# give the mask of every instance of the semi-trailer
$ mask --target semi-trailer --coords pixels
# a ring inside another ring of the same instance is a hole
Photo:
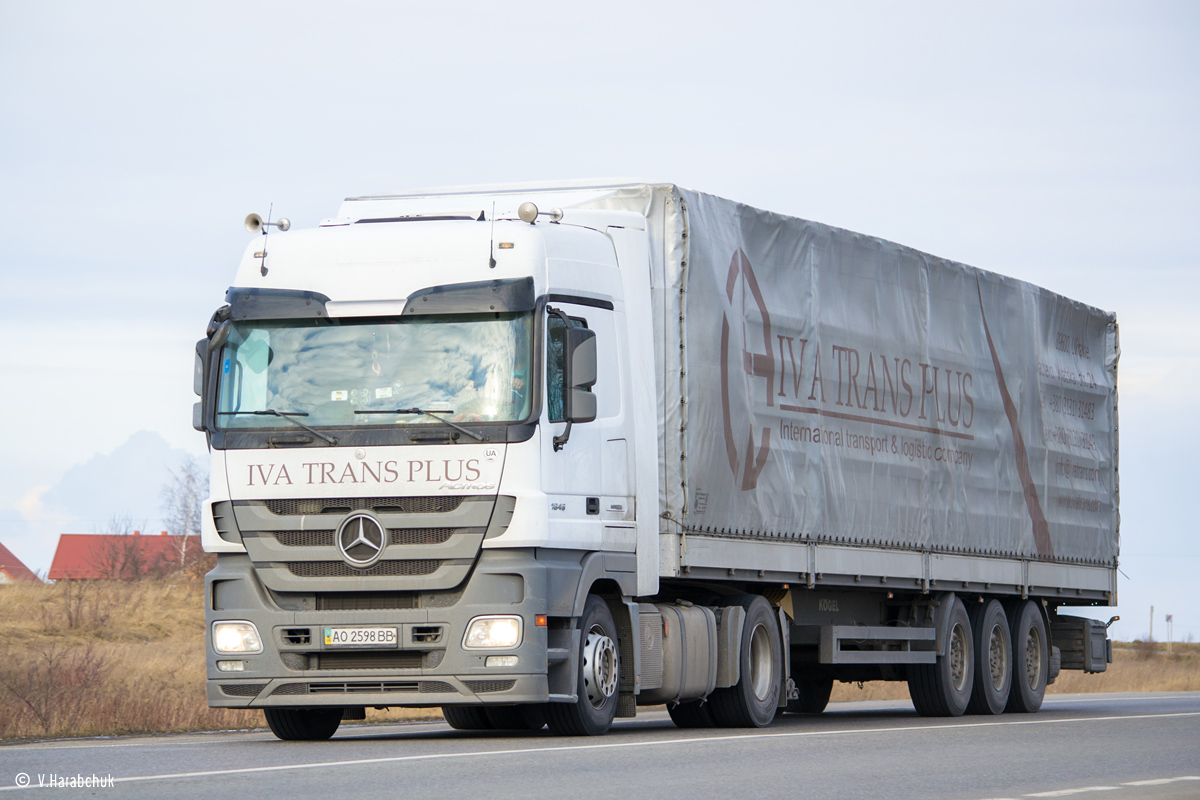
[[[203,508],[203,545],[217,560],[206,581],[207,697],[213,707],[262,708],[273,732],[282,739],[324,739],[371,707],[438,707],[460,729],[548,728],[565,735],[600,734],[644,704],[665,704],[679,726],[768,726],[777,714],[822,712],[835,681],[906,680],[916,710],[926,716],[1036,711],[1060,668],[1102,672],[1112,657],[1104,623],[1062,613],[1066,607],[1115,605],[1118,550],[1117,330],[1116,316],[1026,283],[869,236],[769,212],[665,183],[595,181],[440,189],[347,198],[336,216],[307,231],[247,218],[256,235],[196,350],[194,426],[205,433],[212,453],[210,498]]]

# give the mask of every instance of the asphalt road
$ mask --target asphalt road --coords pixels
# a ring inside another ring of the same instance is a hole
[[[1143,800],[1200,797],[1200,693],[1053,696],[1038,714],[929,720],[917,716],[908,702],[835,703],[820,717],[785,716],[765,730],[678,730],[663,712],[642,713],[635,720],[620,720],[608,736],[592,739],[557,738],[547,732],[519,735],[486,735],[457,732],[440,723],[343,727],[331,742],[284,744],[265,732],[196,734],[35,743],[0,746],[0,793],[37,796],[51,776],[114,778],[113,787],[58,789],[56,796],[175,798],[424,798],[605,798],[609,800],[640,798],[936,798],[1065,797]],[[27,790],[17,787],[23,773],[31,783]]]

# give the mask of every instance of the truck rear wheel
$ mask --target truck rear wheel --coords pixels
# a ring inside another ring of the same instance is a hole
[[[1048,679],[1049,661],[1049,649],[1046,629],[1040,610],[1032,600],[1018,602],[1010,611],[1009,622],[1012,636],[1013,668],[1012,684],[1006,710],[1010,712],[1032,713],[1039,710],[1043,701]]]
[[[619,654],[617,629],[611,612],[606,602],[596,595],[588,595],[580,622],[582,650],[578,657],[579,665],[576,686],[577,700],[573,703],[549,703],[546,707],[546,721],[551,731],[558,735],[582,736],[603,734],[609,730],[615,716],[618,700],[619,672]]]
[[[782,668],[782,651],[778,622],[771,606],[764,597],[751,595],[743,598],[741,605],[747,610],[739,648],[740,678],[736,685],[714,691],[709,700],[714,720],[720,727],[764,727],[773,721],[778,706]]]
[[[979,605],[972,621],[974,638],[975,664],[972,695],[968,705],[968,714],[1000,714],[1004,712],[1009,696],[1012,680],[1012,639],[1007,617],[1001,604],[995,599]]]
[[[304,709],[288,708],[264,708],[264,715],[271,731],[277,738],[287,741],[318,741],[330,739],[339,728],[344,709],[337,707]]]
[[[689,701],[668,706],[668,712],[675,725],[680,728],[711,728],[716,726],[716,722],[712,715],[711,706],[708,702],[696,701]]]
[[[483,707],[479,706],[463,706],[451,705],[442,707],[442,713],[447,723],[453,728],[459,730],[491,730],[493,726]]]
[[[796,713],[818,714],[823,712],[827,706],[831,695],[834,681],[831,676],[797,676],[796,683],[798,697],[788,701],[786,709],[788,713]]]
[[[938,655],[934,664],[911,665],[908,669],[908,681],[910,696],[918,714],[925,716],[961,716],[967,708],[973,690],[974,658],[970,619],[962,602],[952,594],[943,596],[937,617],[940,632],[946,643],[946,653]]]

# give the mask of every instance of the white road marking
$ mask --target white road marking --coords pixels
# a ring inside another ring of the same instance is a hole
[[[1200,776],[1182,776],[1180,777],[1146,780],[1123,783],[1122,786],[1154,786],[1167,784],[1182,781],[1193,781],[1200,780]]]
[[[375,764],[468,759],[518,755],[640,748],[697,745],[718,742],[883,734],[903,732],[953,731],[968,728],[989,728],[1013,726],[1055,725],[1096,722],[1193,717],[1200,716],[1200,711],[1058,719],[1047,719],[930,725],[917,725],[823,731],[782,731],[770,733],[700,736],[652,741],[609,742],[581,745],[569,745],[385,757],[200,771],[126,777],[114,779],[119,783],[173,780],[192,778],[225,776]],[[0,786],[0,792],[38,787]]]
[[[1095,786],[1053,791],[1023,795],[1023,797],[1031,797],[1044,798],[1061,797],[1090,792],[1101,791],[1118,790],[1120,787],[1112,786]]]
[[[262,734],[273,740],[266,727],[257,729],[169,732],[139,736],[108,736],[62,740],[46,740],[5,745],[3,750],[38,749],[66,750],[111,747],[138,747],[159,744],[176,744],[194,737],[213,737],[208,741],[223,740],[228,737]],[[1078,702],[1137,703],[1183,699],[1200,699],[1200,692],[1174,694],[1156,693],[1130,693],[1120,696],[1105,693],[1046,696],[1043,708],[1053,705],[1067,705]],[[393,726],[415,727],[445,725],[441,720],[421,721],[396,720],[342,727],[341,731],[362,728],[377,732],[381,728]],[[841,705],[851,705],[859,712],[861,705],[888,708],[909,701],[844,701],[830,703],[830,711]]]

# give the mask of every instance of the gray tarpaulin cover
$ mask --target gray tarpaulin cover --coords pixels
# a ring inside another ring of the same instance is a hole
[[[933,256],[888,241],[764,211],[702,193],[662,185],[625,188],[588,204],[646,212],[655,241],[656,353],[660,370],[662,501],[663,513],[685,530],[725,535],[844,542],[1113,565],[1118,551],[1116,370],[1119,351],[1115,316],[1029,284]]]

